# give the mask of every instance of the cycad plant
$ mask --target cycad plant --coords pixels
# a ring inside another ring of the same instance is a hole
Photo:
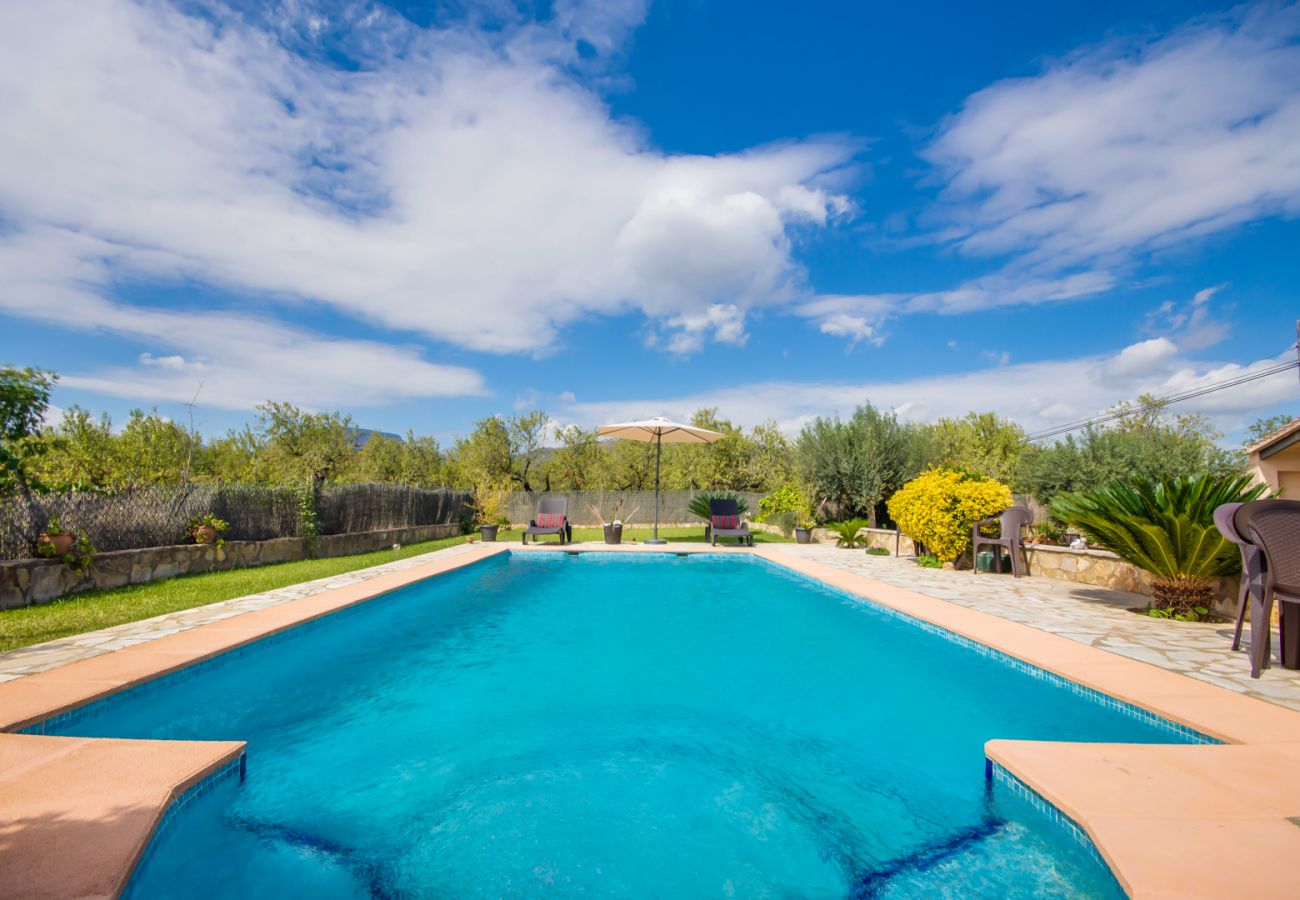
[[[703,492],[695,495],[688,504],[688,512],[708,522],[711,518],[709,502],[715,499],[732,499],[737,501],[737,512],[742,515],[748,512],[747,501],[736,492],[721,491],[717,492]]]
[[[1053,517],[1082,531],[1093,541],[1153,575],[1154,606],[1179,617],[1194,618],[1197,607],[1208,608],[1213,597],[1213,577],[1235,573],[1240,566],[1238,548],[1221,535],[1213,524],[1213,511],[1222,504],[1255,500],[1267,493],[1267,486],[1252,484],[1249,475],[1224,476],[1206,473],[1188,478],[1116,480],[1095,491],[1063,493],[1052,502]]]
[[[836,546],[843,548],[855,548],[865,546],[867,542],[866,536],[858,535],[860,531],[869,525],[868,519],[856,518],[844,522],[828,523],[827,528],[836,535]]]

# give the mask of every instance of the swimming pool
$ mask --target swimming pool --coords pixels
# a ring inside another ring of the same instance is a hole
[[[94,706],[59,727],[61,733],[96,736],[248,740],[247,779],[227,779],[174,818],[131,883],[132,896],[346,897],[619,895],[624,896],[1109,896],[1119,891],[1106,869],[1035,810],[985,785],[983,748],[988,738],[1148,742],[1176,740],[1176,735],[936,634],[893,614],[750,557],[543,553],[505,554],[409,587]]]

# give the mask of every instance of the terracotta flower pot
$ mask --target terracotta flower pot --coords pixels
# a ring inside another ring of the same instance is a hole
[[[206,525],[196,526],[191,532],[191,536],[196,544],[213,544],[217,539],[218,533],[216,527]]]
[[[63,556],[71,552],[76,540],[75,534],[62,532],[60,533],[41,533],[38,537],[38,544],[53,546],[55,556]]]

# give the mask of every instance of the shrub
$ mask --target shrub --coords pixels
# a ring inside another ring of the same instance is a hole
[[[509,493],[508,488],[502,485],[486,483],[475,487],[473,491],[472,502],[478,524],[483,525],[500,524],[505,517]]]
[[[757,519],[761,521],[779,525],[775,518],[779,513],[792,512],[798,522],[811,517],[811,504],[804,490],[796,485],[788,484],[773,490],[759,501]]]
[[[926,568],[933,568],[938,569],[943,567],[943,562],[937,556],[931,555],[922,555],[916,558],[916,563],[919,567]]]
[[[694,496],[688,505],[688,511],[697,517],[706,521],[711,520],[709,504],[710,500],[719,499],[731,499],[736,500],[738,513],[742,515],[748,512],[747,501],[735,492],[722,491],[718,492],[703,492]]]
[[[796,512],[792,510],[783,510],[770,516],[769,522],[779,528],[782,535],[786,538],[792,537],[794,530],[797,525],[799,520]]]
[[[1012,505],[1011,491],[1007,485],[968,473],[946,468],[936,468],[925,472],[905,485],[888,500],[888,511],[901,531],[920,543],[940,560],[955,560],[970,546],[971,530],[977,521],[997,514]]]
[[[882,556],[887,556],[891,555],[888,549],[881,547],[867,547],[865,551],[867,555]]]
[[[828,523],[827,528],[837,535],[836,546],[844,548],[855,548],[865,546],[866,538],[858,534],[862,529],[868,526],[868,520],[859,518],[855,518],[844,522]]]
[[[1083,531],[1091,540],[1155,576],[1152,585],[1156,609],[1169,610],[1174,618],[1195,618],[1212,603],[1212,578],[1238,571],[1240,563],[1238,548],[1219,533],[1213,522],[1214,509],[1225,503],[1250,501],[1262,497],[1268,488],[1251,482],[1250,475],[1223,476],[1207,472],[1190,478],[1117,480],[1095,491],[1060,494],[1053,502],[1054,517]]]

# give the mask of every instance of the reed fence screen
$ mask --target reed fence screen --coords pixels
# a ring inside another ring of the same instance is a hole
[[[31,558],[37,537],[54,517],[67,530],[85,530],[98,551],[128,550],[185,543],[190,520],[209,513],[230,523],[225,540],[258,540],[301,536],[301,492],[289,487],[253,485],[193,485],[180,488],[141,488],[119,493],[53,493],[14,497],[0,501],[0,559]],[[325,487],[313,497],[321,535],[462,522],[470,517],[469,492],[445,489],[432,490],[400,485],[362,484]]]
[[[654,521],[655,491],[570,491],[566,492],[513,492],[508,499],[507,516],[512,523],[526,523],[535,516],[538,504],[542,497],[564,497],[568,499],[568,516],[570,523],[576,527],[595,526],[618,519],[628,524],[649,525]],[[661,524],[704,524],[702,520],[688,511],[690,500],[702,492],[690,490],[661,491],[659,520]],[[754,492],[739,492],[738,495],[747,501],[750,515],[756,515],[759,501],[765,494]]]

